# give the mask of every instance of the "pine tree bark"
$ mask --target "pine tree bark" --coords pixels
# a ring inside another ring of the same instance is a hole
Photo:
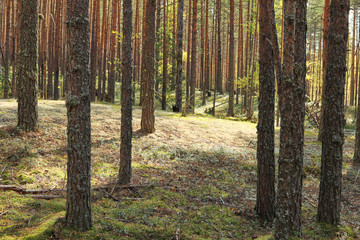
[[[195,114],[195,91],[197,72],[197,10],[198,0],[192,0],[193,4],[192,11],[193,9],[192,16],[192,32],[191,37],[192,35],[191,58],[191,70],[190,89],[190,102],[191,112]]]
[[[235,72],[235,52],[234,25],[234,8],[235,8],[234,4],[234,0],[230,0],[230,23],[229,44],[229,76],[228,80],[229,96],[229,106],[227,115],[230,116],[234,116],[234,92]]]
[[[216,9],[217,29],[217,57],[216,62],[217,60],[216,78],[216,88],[219,93],[219,94],[223,94],[222,70],[222,59],[221,40],[221,0],[217,0],[216,3]]]
[[[67,184],[66,223],[68,227],[82,231],[88,230],[92,227],[91,204],[91,196],[90,192],[91,188],[91,131],[90,108],[90,73],[89,69],[90,37],[89,8],[89,0],[67,1],[67,44],[69,52],[68,94],[66,100],[68,124],[68,152],[67,175]]]
[[[326,82],[325,84],[326,79],[327,59],[327,54],[328,36],[330,17],[329,18],[330,10],[330,4],[331,0],[325,0],[324,10],[323,31],[323,62],[322,66],[323,66],[322,92],[321,99],[322,103],[321,106],[320,119],[318,135],[318,141],[322,141],[323,131],[323,116],[324,110],[325,88]]]
[[[258,132],[257,147],[257,189],[256,212],[262,222],[266,221],[271,222],[275,216],[275,167],[274,142],[274,119],[275,97],[275,90],[274,55],[272,37],[272,12],[274,8],[274,0],[260,0],[260,13],[259,24],[260,24],[259,53],[259,120],[257,128]]]
[[[306,0],[284,0],[285,23],[284,21],[284,58],[282,76],[279,87],[281,114],[280,147],[278,181],[278,193],[276,199],[275,239],[287,239],[293,237],[301,236],[301,216],[302,182],[303,151],[304,139],[305,93],[306,59]]]
[[[237,80],[239,81],[243,76],[243,71],[244,67],[243,60],[244,52],[243,48],[244,42],[243,35],[244,37],[243,28],[243,4],[242,0],[239,0],[239,31],[238,50],[238,58],[237,65],[238,63],[237,74]],[[236,84],[236,105],[240,104],[239,103],[240,88],[239,84]]]
[[[353,167],[356,169],[360,169],[360,97],[359,95],[357,102],[358,100],[357,107],[356,128],[355,139],[355,149],[353,159]],[[358,74],[358,67],[360,55],[358,54],[357,59],[357,78],[359,83],[358,84],[358,92],[360,95],[360,78]],[[360,27],[359,29],[359,38],[360,36]],[[358,48],[358,53],[359,53],[359,49]]]
[[[176,40],[177,46],[177,64],[176,85],[176,109],[181,112],[182,106],[182,85],[183,77],[182,79],[183,65],[183,27],[184,23],[183,18],[184,4],[184,0],[179,0],[178,4],[177,15],[177,42]]]
[[[62,4],[62,0],[57,0],[56,3],[56,18],[55,25],[56,23],[55,35],[55,40],[54,47],[55,45],[54,64],[54,100],[58,100],[59,98],[59,75],[60,69],[59,60],[60,56],[61,28],[61,14]]]
[[[10,5],[11,1],[9,0],[7,1],[6,12],[6,23],[5,28],[6,26],[5,37],[5,44],[4,71],[4,97],[5,99],[9,98],[9,78],[10,52],[10,27],[11,29],[10,21],[11,7],[10,9],[11,3]]]
[[[155,45],[156,39],[155,26],[155,22],[156,0],[147,0],[146,4],[145,25],[144,37],[143,52],[142,75],[142,87],[143,91],[142,96],[142,108],[141,129],[146,133],[153,133],[155,130],[154,100],[155,71],[154,67],[155,63]]]
[[[187,55],[186,78],[186,100],[188,100],[190,96],[190,88],[191,70],[191,36],[192,30],[191,32],[191,27],[192,15],[191,17],[192,12],[191,8],[192,4],[192,0],[189,0],[188,7],[188,11],[189,13],[187,31],[188,31],[187,38]]]
[[[90,64],[90,85],[91,101],[95,101],[96,95],[96,86],[97,66],[97,55],[98,49],[97,34],[98,28],[97,23],[98,23],[97,19],[98,15],[98,11],[100,11],[99,2],[98,0],[93,0],[92,24],[91,44],[90,57],[91,55]]]
[[[356,31],[356,21],[357,11],[356,6],[354,6],[353,23],[353,33],[352,46],[352,50],[351,71],[350,91],[350,106],[353,106],[355,103],[355,53],[356,55],[355,49]]]
[[[18,63],[18,87],[19,91],[18,98],[18,127],[25,130],[35,130],[38,125],[38,111],[37,88],[37,64],[38,28],[38,15],[39,11],[38,6],[38,0],[22,0],[20,35],[20,49]]]
[[[344,134],[343,129],[345,124],[344,115],[344,85],[346,73],[346,62],[347,44],[348,38],[349,0],[332,0],[330,4],[330,19],[328,35],[327,52],[327,60],[325,82],[323,128],[322,149],[321,170],[318,211],[317,216],[317,221],[336,225],[340,224],[341,193],[342,183],[342,164],[343,152]]]
[[[118,0],[113,0],[112,5],[112,20],[111,24],[110,41],[110,65],[108,81],[108,90],[107,88],[108,96],[107,101],[113,103],[115,103],[115,81],[116,71],[115,67],[116,65],[115,60],[116,50],[115,50],[117,35],[116,33],[117,29],[117,20],[118,16],[117,11]]]
[[[124,0],[123,7],[123,42],[122,46],[123,50],[122,63],[122,80],[123,78],[121,89],[121,103],[122,107],[121,109],[122,113],[121,118],[121,135],[120,158],[120,163],[119,176],[118,180],[119,184],[129,184],[131,181],[131,163],[132,141],[132,79],[132,73],[133,69],[132,64],[132,30],[133,32],[132,19],[133,12],[132,7],[132,0]]]
[[[47,80],[47,99],[52,99],[53,97],[53,69],[54,67],[53,62],[54,50],[54,26],[55,22],[53,17],[54,15],[54,0],[50,0],[52,1],[49,1],[49,9],[50,13],[49,20],[48,42],[47,52],[48,57],[47,70],[48,75]]]
[[[168,53],[167,44],[167,26],[166,28],[167,20],[167,15],[166,17],[167,11],[167,4],[166,0],[164,0],[163,3],[163,72],[162,98],[162,110],[166,110],[166,96],[167,86],[168,78],[167,80],[168,68],[168,62],[167,51]]]

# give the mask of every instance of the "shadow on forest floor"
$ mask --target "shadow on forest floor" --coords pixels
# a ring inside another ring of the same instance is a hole
[[[92,184],[94,189],[92,193],[94,228],[84,234],[65,229],[57,220],[65,215],[65,198],[59,198],[47,201],[35,199],[9,190],[0,193],[0,239],[177,239],[260,239],[272,239],[272,225],[262,226],[254,215],[253,211],[256,195],[256,124],[195,116],[182,117],[178,114],[168,114],[158,111],[156,118],[156,133],[141,135],[139,131],[141,109],[134,109],[133,170],[133,187],[113,190],[119,166],[120,134],[120,114],[116,105],[92,104]],[[40,127],[37,132],[12,134],[16,120],[16,101],[0,102],[0,119],[7,118],[0,127],[0,184],[9,184],[16,185],[29,189],[52,189],[56,194],[64,195],[66,183],[66,111],[64,102],[46,101],[39,101],[40,119]],[[359,239],[360,193],[359,184],[354,184],[355,176],[346,173],[351,169],[353,137],[347,138],[344,150],[344,179],[342,217],[342,225],[338,230],[315,224],[317,197],[320,173],[320,158],[321,146],[316,140],[312,130],[307,130],[305,147],[303,221],[303,239]]]

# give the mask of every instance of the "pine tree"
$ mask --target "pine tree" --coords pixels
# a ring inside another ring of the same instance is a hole
[[[123,47],[122,66],[122,74],[121,101],[122,107],[121,109],[122,113],[121,118],[121,140],[120,155],[119,184],[126,184],[130,183],[131,179],[131,162],[132,140],[132,97],[132,70],[133,72],[132,63],[132,33],[133,29],[132,24],[132,17],[133,13],[132,8],[132,0],[124,0],[123,7],[123,14],[124,18],[123,27],[123,42],[122,49]]]
[[[66,223],[69,228],[77,229],[82,231],[89,230],[92,226],[90,185],[91,173],[91,132],[90,109],[90,73],[89,69],[90,37],[89,8],[89,0],[80,0],[76,1],[67,1],[67,38],[69,55],[68,84],[68,93],[66,101],[68,124],[68,152],[67,175],[67,184]]]
[[[144,132],[149,133],[153,133],[155,130],[154,100],[155,72],[154,66],[155,62],[155,45],[156,39],[155,26],[155,22],[156,0],[147,0],[146,4],[145,25],[144,38],[143,51],[142,74],[142,109],[141,128]]]
[[[38,35],[38,15],[39,11],[38,6],[38,0],[22,0],[20,35],[20,47],[18,63],[18,88],[19,92],[18,97],[18,127],[27,130],[34,130],[38,125],[38,111],[37,88],[37,57]]]
[[[344,133],[343,129],[345,124],[344,117],[344,85],[346,73],[346,61],[348,34],[349,4],[349,0],[332,0],[330,4],[330,19],[328,32],[327,53],[327,60],[325,81],[323,127],[322,146],[321,169],[319,199],[317,221],[336,225],[340,224],[341,193],[342,183],[342,163],[343,153]]]

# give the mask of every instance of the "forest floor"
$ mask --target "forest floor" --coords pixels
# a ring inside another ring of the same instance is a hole
[[[114,188],[119,167],[120,131],[120,109],[118,105],[106,104],[92,104],[92,173],[93,229],[85,233],[80,233],[63,228],[60,220],[65,214],[66,163],[67,159],[66,144],[66,110],[64,101],[39,101],[39,112],[40,126],[37,132],[23,132],[16,129],[17,113],[17,103],[13,100],[0,100],[0,185],[12,185],[19,189],[37,190],[50,189],[45,195],[56,195],[61,197],[50,200],[38,199],[29,194],[21,194],[16,191],[0,191],[0,239],[160,239],[272,239],[272,224],[263,225],[259,223],[253,211],[256,197],[256,124],[240,121],[222,119],[206,116],[192,115],[183,118],[178,114],[156,110],[156,133],[145,135],[139,131],[140,125],[141,109],[134,108],[133,171],[132,185],[122,189]],[[303,239],[360,239],[360,179],[352,169],[351,160],[353,153],[354,131],[346,131],[346,140],[344,148],[343,189],[341,220],[341,227],[335,228],[315,223],[320,170],[321,143],[317,141],[317,131],[308,128],[305,133],[304,185],[303,194]],[[276,129],[277,143],[276,153],[278,153],[279,129]]]

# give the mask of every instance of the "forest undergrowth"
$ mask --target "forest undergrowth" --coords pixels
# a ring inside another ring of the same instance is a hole
[[[120,187],[115,184],[119,166],[120,148],[120,109],[118,105],[106,104],[92,104],[92,184],[93,216],[94,226],[92,230],[84,233],[64,229],[60,223],[65,214],[66,172],[67,153],[66,148],[66,110],[64,101],[39,101],[40,128],[35,132],[22,132],[16,129],[17,111],[17,103],[13,100],[0,100],[0,185],[11,185],[19,189],[36,190],[47,190],[42,196],[58,196],[52,200],[37,199],[36,195],[21,191],[0,191],[0,239],[272,239],[272,223],[260,224],[253,212],[256,196],[256,124],[240,121],[234,121],[195,115],[184,117],[179,114],[160,111],[156,111],[156,130],[154,134],[144,135],[139,131],[141,111],[138,107],[134,109],[133,170],[133,180],[130,186]],[[307,129],[305,133],[304,185],[303,194],[303,235],[301,239],[360,239],[360,177],[352,170],[351,159],[353,155],[354,131],[346,131],[346,141],[344,147],[342,217],[339,229],[315,223],[320,170],[321,143],[317,141],[317,132],[313,129]],[[278,128],[276,145],[278,148]]]

